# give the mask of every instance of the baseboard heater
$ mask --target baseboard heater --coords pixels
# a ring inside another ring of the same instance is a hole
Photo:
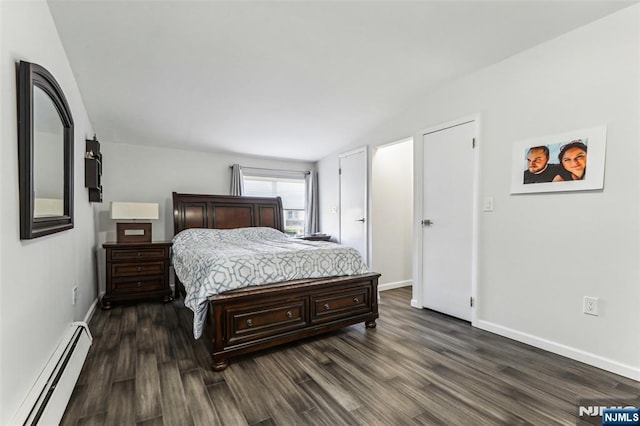
[[[50,425],[59,424],[61,420],[83,366],[92,342],[92,337],[86,322],[73,322],[65,333],[60,343],[39,377],[32,389],[14,418],[12,424],[29,425]]]

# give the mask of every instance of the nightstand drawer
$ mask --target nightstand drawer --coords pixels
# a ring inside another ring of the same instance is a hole
[[[112,291],[115,292],[122,293],[141,292],[151,290],[162,290],[165,286],[165,282],[162,276],[157,277],[146,277],[135,280],[129,279],[114,279],[112,283]]]
[[[151,262],[129,263],[115,263],[111,264],[112,277],[134,276],[141,275],[163,275],[165,268],[165,262],[162,261],[158,262]]]
[[[352,316],[359,313],[367,313],[371,311],[371,300],[370,287],[358,287],[356,288],[348,289],[316,296],[312,296],[311,305],[311,323],[316,323],[334,320],[339,318]]]
[[[127,249],[114,249],[110,250],[110,260],[117,261],[136,260],[163,259],[167,257],[167,252],[168,248],[160,247],[162,248]]]

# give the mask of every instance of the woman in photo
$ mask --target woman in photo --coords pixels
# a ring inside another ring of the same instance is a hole
[[[563,146],[558,156],[559,161],[563,168],[562,173],[557,175],[553,180],[553,182],[575,180],[584,180],[586,171],[587,157],[587,147],[580,138],[571,142]]]

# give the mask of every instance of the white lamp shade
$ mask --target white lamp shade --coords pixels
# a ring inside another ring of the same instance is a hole
[[[128,219],[132,220],[139,219],[159,219],[159,205],[156,203],[142,203],[120,202],[111,202],[111,219]]]

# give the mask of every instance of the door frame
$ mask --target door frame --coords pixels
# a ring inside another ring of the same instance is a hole
[[[364,207],[365,229],[364,242],[366,254],[365,264],[371,269],[369,263],[369,259],[371,259],[371,253],[370,240],[369,236],[371,231],[371,224],[369,218],[370,199],[369,196],[369,165],[368,146],[364,146],[339,154],[338,157],[339,177],[338,181],[339,185],[338,192],[338,199],[339,221],[338,225],[339,229],[339,242],[342,242],[342,175],[341,171],[342,165],[342,158],[363,152],[364,156]]]
[[[471,309],[471,324],[476,327],[477,313],[481,303],[477,296],[478,292],[478,231],[480,202],[479,197],[480,165],[480,151],[482,144],[479,136],[481,132],[480,114],[474,114],[426,128],[416,133],[413,152],[414,160],[414,203],[413,207],[414,213],[413,282],[411,307],[423,309],[423,232],[421,220],[425,218],[423,210],[424,172],[423,156],[424,152],[424,135],[471,122],[474,123],[475,148],[473,154],[474,177],[473,188],[472,227],[471,294],[474,303]]]

